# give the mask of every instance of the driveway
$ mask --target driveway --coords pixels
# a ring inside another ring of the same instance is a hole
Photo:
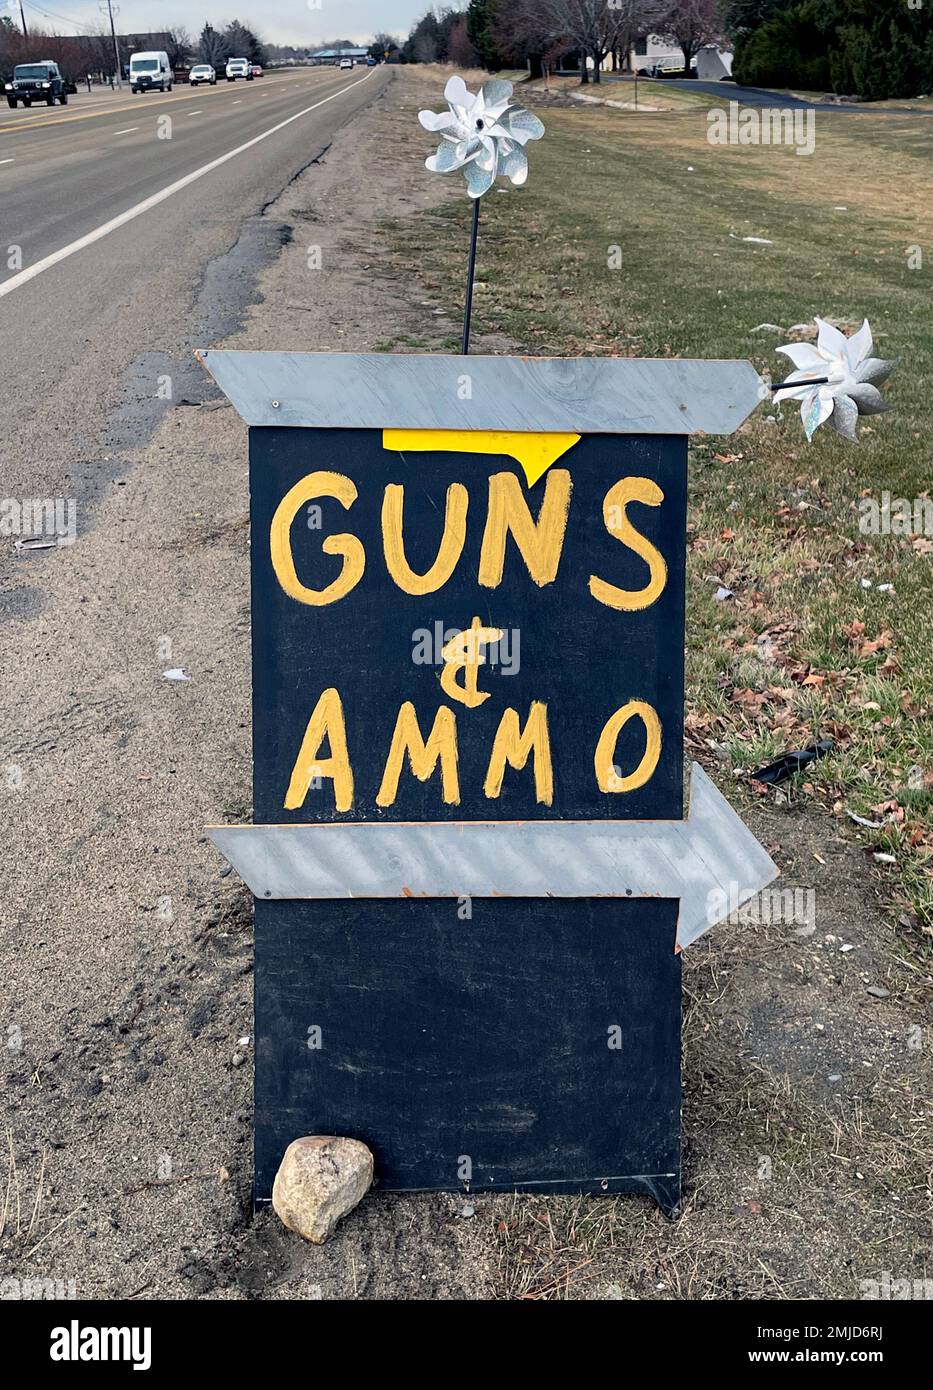
[[[687,85],[691,91],[702,93],[725,101],[737,101],[746,106],[771,108],[810,109],[835,113],[839,112],[890,115],[914,114],[928,117],[933,115],[933,110],[914,107],[882,107],[868,103],[852,103],[810,100],[785,92],[742,86],[730,81],[707,81],[670,78],[656,80],[660,85],[673,86]],[[602,81],[630,83],[634,80],[627,75],[603,74]],[[655,79],[642,79],[642,84],[654,85]]]

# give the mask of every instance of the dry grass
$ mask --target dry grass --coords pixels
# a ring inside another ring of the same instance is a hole
[[[924,445],[933,413],[926,384],[933,361],[933,334],[927,311],[931,267],[910,268],[907,248],[933,246],[933,129],[925,117],[818,115],[816,154],[803,158],[788,148],[710,146],[703,111],[637,116],[600,107],[566,108],[558,102],[545,112],[549,135],[531,151],[533,174],[527,189],[486,198],[475,307],[476,344],[510,342],[529,352],[751,358],[761,370],[782,373],[781,334],[751,331],[766,321],[787,328],[820,313],[854,325],[869,316],[880,355],[905,357],[890,389],[897,413],[863,424],[857,448],[824,431],[808,448],[794,409],[758,413],[729,442],[696,441],[693,448],[688,663],[690,731],[694,746],[736,768],[754,768],[778,752],[823,737],[835,738],[838,751],[792,792],[849,824],[849,811],[882,824],[863,836],[868,851],[896,858],[882,870],[895,908],[933,932],[933,734],[933,646],[928,639],[932,589],[929,538],[860,535],[858,505],[862,495],[920,498],[930,486]],[[436,213],[396,228],[403,259],[431,247],[429,289],[458,302],[468,210],[456,197]],[[719,582],[735,594],[724,604],[712,598]],[[621,247],[623,270],[609,269],[612,247]]]
[[[924,117],[818,116],[816,153],[808,159],[788,149],[711,147],[703,108],[641,115],[570,102],[554,93],[539,102],[549,133],[532,151],[529,187],[485,199],[475,312],[475,350],[751,358],[759,369],[780,373],[779,335],[751,331],[765,321],[788,328],[818,313],[852,323],[870,317],[880,355],[905,357],[890,389],[897,413],[867,423],[855,448],[824,432],[809,448],[793,413],[761,411],[729,441],[696,440],[692,451],[688,614],[688,747],[716,768],[783,867],[785,884],[819,885],[819,932],[809,941],[775,928],[722,925],[685,960],[684,1097],[686,1204],[673,1225],[648,1203],[632,1199],[516,1196],[493,1201],[502,1295],[509,1298],[857,1298],[859,1281],[885,1270],[927,1278],[933,1156],[928,1032],[931,980],[924,933],[933,929],[933,794],[931,557],[902,537],[862,537],[856,511],[862,493],[918,496],[929,486],[930,268],[910,269],[906,248],[933,246],[933,128]],[[454,179],[449,201],[434,213],[392,224],[391,273],[410,280],[456,324],[470,211]],[[836,753],[778,792],[727,775],[786,749],[829,735]],[[428,323],[418,347],[457,349],[456,337]],[[398,133],[400,148],[416,160],[425,145],[413,123]],[[878,831],[854,825],[849,810],[881,821]],[[880,978],[891,994],[881,1003],[865,993]],[[622,247],[622,272],[608,269],[612,246]],[[719,582],[734,592],[724,604],[712,597]]]
[[[14,1147],[12,1131],[7,1129],[8,1149],[7,1178],[2,1209],[0,1213],[0,1248],[6,1242],[12,1247],[32,1247],[26,1250],[27,1255],[32,1253],[51,1231],[32,1244],[39,1228],[45,1194],[47,1151],[43,1147],[31,1209],[26,1220],[27,1207],[24,1203],[21,1187],[20,1172]]]

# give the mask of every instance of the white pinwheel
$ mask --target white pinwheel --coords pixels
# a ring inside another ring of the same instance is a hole
[[[877,388],[892,373],[897,361],[873,358],[873,338],[867,318],[856,333],[848,337],[830,323],[816,317],[818,335],[817,344],[797,343],[779,347],[777,351],[788,357],[796,369],[773,395],[776,403],[786,399],[798,399],[801,403],[801,414],[808,442],[822,423],[827,422],[847,439],[855,441],[858,414],[873,415],[892,409]]]
[[[446,173],[462,169],[466,178],[469,196],[477,200],[490,189],[498,175],[506,175],[515,186],[525,184],[528,172],[528,163],[523,147],[528,141],[539,139],[545,134],[542,122],[530,112],[512,103],[513,87],[510,82],[498,79],[487,81],[476,95],[469,91],[461,77],[453,76],[444,88],[449,111],[437,114],[426,110],[419,112],[419,121],[424,128],[443,136],[437,153],[426,160],[426,167],[433,172]]]

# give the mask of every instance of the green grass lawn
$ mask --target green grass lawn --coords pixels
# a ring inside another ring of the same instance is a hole
[[[879,355],[904,359],[887,389],[896,411],[861,424],[859,445],[848,444],[824,427],[808,446],[796,407],[763,407],[731,439],[695,439],[691,452],[687,724],[690,752],[723,768],[752,770],[775,755],[824,737],[836,741],[836,753],[776,792],[737,776],[735,797],[777,799],[793,810],[810,803],[865,844],[892,909],[915,949],[933,929],[933,644],[930,633],[933,536],[862,536],[857,505],[863,496],[922,497],[930,487],[933,362],[933,128],[925,117],[817,115],[815,153],[803,157],[790,148],[710,146],[705,108],[641,114],[541,100],[548,135],[530,150],[532,173],[525,190],[490,193],[484,201],[475,312],[475,349],[505,341],[530,354],[746,357],[778,379],[791,366],[772,351],[788,335],[754,328],[766,322],[788,328],[818,314],[855,327],[868,316]],[[431,270],[426,282],[454,312],[461,301],[470,208],[460,188],[434,213],[394,225],[397,254]],[[712,597],[719,583],[735,593],[723,603]],[[849,811],[879,825],[860,828]],[[611,269],[615,247],[621,248],[621,269]]]

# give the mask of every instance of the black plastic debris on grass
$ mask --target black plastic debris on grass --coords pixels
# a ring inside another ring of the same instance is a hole
[[[775,761],[750,774],[751,778],[766,784],[773,785],[782,782],[833,751],[835,746],[833,740],[824,740],[807,749],[788,752]]]

